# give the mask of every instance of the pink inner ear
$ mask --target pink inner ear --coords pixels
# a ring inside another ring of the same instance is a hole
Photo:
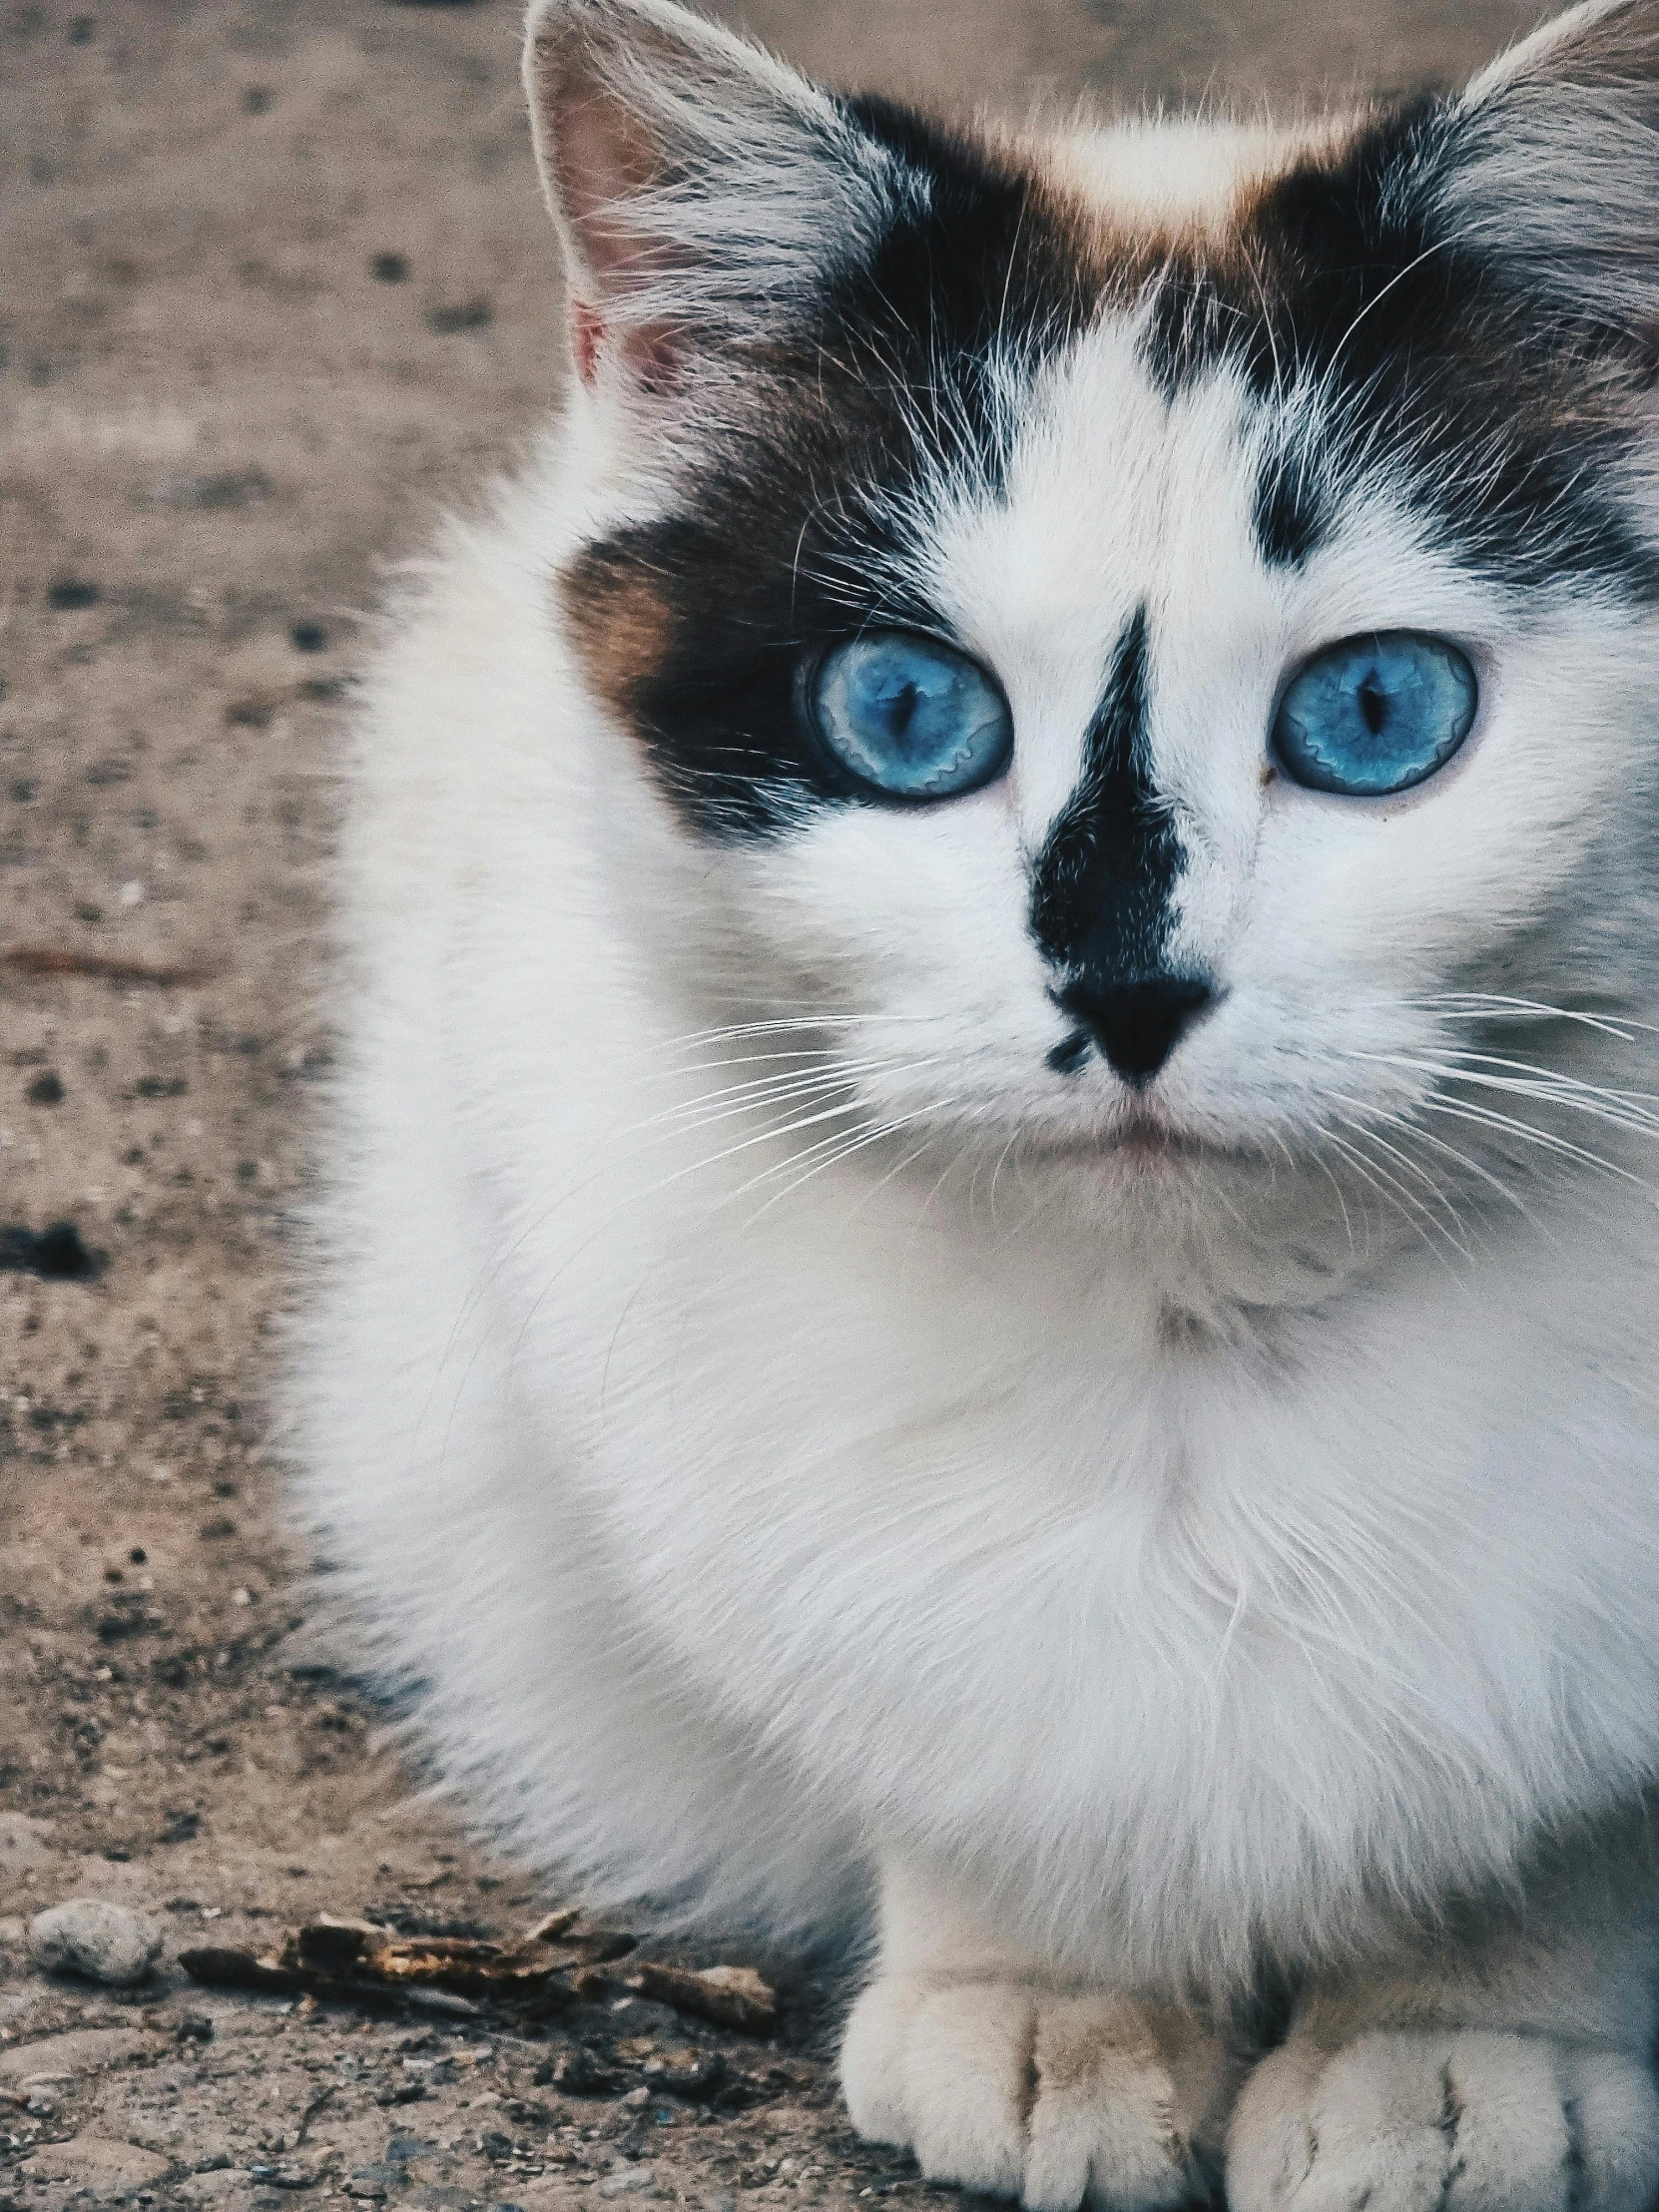
[[[666,326],[648,325],[629,331],[626,326],[618,342],[617,356],[645,391],[660,394],[672,387],[681,366],[681,357]],[[573,296],[568,307],[572,350],[577,370],[584,384],[592,386],[598,377],[600,353],[611,333],[608,321],[590,302]]]
[[[591,385],[596,377],[599,350],[606,332],[605,320],[592,305],[582,299],[572,299],[570,306],[571,341],[577,369],[584,383]]]

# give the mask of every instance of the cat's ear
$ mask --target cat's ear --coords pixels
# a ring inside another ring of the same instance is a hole
[[[838,103],[758,49],[665,0],[535,0],[528,22],[525,77],[541,174],[569,264],[573,346],[578,368],[589,382],[611,365],[647,388],[664,388],[700,353],[732,339],[778,331],[848,258],[869,250],[905,185],[897,164]]]
[[[1441,154],[1440,205],[1454,235],[1560,312],[1645,333],[1659,325],[1659,0],[1588,0],[1543,27],[1483,71],[1449,110]]]

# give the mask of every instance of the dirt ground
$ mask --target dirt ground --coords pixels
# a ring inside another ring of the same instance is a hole
[[[293,1296],[290,1217],[311,1173],[311,1103],[330,1059],[326,899],[331,748],[381,560],[416,547],[438,502],[463,498],[555,396],[561,347],[556,274],[518,105],[515,8],[357,0],[137,0],[21,6],[5,6],[5,681],[0,736],[0,2212],[119,2200],[276,2211],[300,2191],[441,2207],[554,2205],[635,2192],[709,2207],[928,2192],[906,2163],[853,2142],[831,2084],[834,1982],[783,1961],[784,2027],[769,2041],[719,2034],[610,1982],[552,2022],[202,1991],[176,1965],[192,1943],[262,1941],[319,1909],[440,1935],[522,1930],[547,1903],[532,1881],[465,1836],[463,1812],[423,1795],[368,1702],[306,1638],[303,1546],[284,1537],[267,1410],[275,1319]],[[1454,74],[1512,35],[1530,7],[1485,0],[753,0],[730,15],[830,77],[1025,109],[1034,97],[1305,96]],[[31,1972],[23,1937],[32,1913],[75,1895],[130,1901],[158,1915],[168,1945],[156,1978],[131,1997]],[[718,2052],[694,2096],[662,2093],[665,2053]]]

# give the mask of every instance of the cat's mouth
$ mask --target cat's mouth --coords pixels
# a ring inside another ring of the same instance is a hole
[[[1120,1162],[1129,1168],[1150,1171],[1206,1163],[1218,1164],[1238,1157],[1237,1148],[1182,1128],[1142,1102],[1135,1101],[1107,1125],[1084,1134],[1075,1133],[1039,1140],[1042,1150],[1053,1157],[1100,1162]]]
[[[1156,1161],[1168,1158],[1185,1158],[1206,1153],[1215,1148],[1173,1127],[1161,1118],[1138,1107],[1130,1110],[1106,1140],[1109,1148],[1130,1159]]]
[[[1235,1148],[1182,1128],[1139,1103],[1130,1107],[1099,1139],[1095,1149],[1132,1165],[1149,1169],[1206,1162],[1218,1163],[1235,1157]]]

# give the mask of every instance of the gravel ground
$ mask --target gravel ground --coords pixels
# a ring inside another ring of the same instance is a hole
[[[176,1963],[193,1943],[265,1943],[317,1911],[369,1916],[413,1934],[519,1933],[549,1901],[467,1837],[458,1810],[423,1794],[376,1713],[306,1638],[303,1548],[284,1537],[267,1409],[272,1336],[292,1284],[290,1214],[305,1190],[314,1085],[330,1064],[323,876],[330,831],[330,749],[381,558],[417,547],[431,511],[501,464],[557,387],[557,277],[517,101],[514,8],[360,0],[128,0],[5,8],[6,686],[0,724],[0,2212],[122,2201],[276,2210],[303,2192],[455,2208],[642,2194],[705,2206],[930,2193],[905,2163],[853,2143],[832,2089],[834,1977],[764,1959],[788,2000],[770,2041],[718,2033],[607,1982],[549,2023],[200,1990]],[[827,75],[1013,106],[1090,86],[1132,99],[1203,90],[1285,100],[1365,81],[1400,84],[1471,65],[1528,15],[1504,0],[758,0],[731,15]],[[38,1909],[85,1895],[140,1906],[166,1931],[159,1971],[129,1993],[31,1971],[24,1933]],[[699,2077],[697,2095],[663,2093],[662,2068]]]

